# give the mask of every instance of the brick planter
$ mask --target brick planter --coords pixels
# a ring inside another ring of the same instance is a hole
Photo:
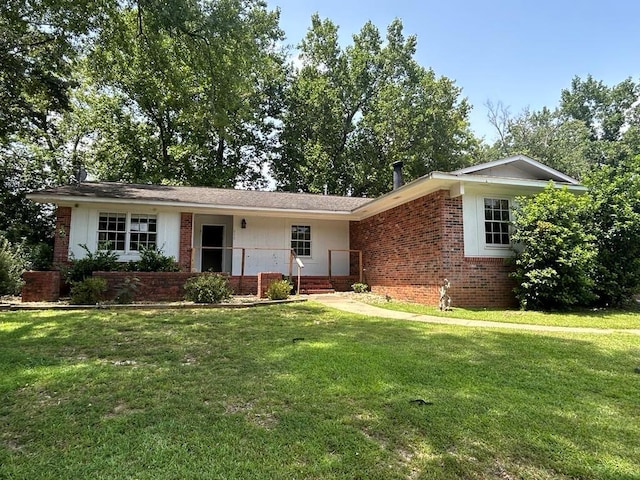
[[[93,276],[104,278],[107,282],[108,288],[106,296],[109,300],[114,298],[119,287],[127,278],[135,277],[139,279],[138,287],[134,297],[134,301],[179,301],[184,300],[184,283],[191,277],[202,275],[202,273],[186,272],[93,272]],[[249,295],[257,293],[257,276],[246,276],[241,278],[237,276],[228,276],[229,283],[235,294]]]
[[[28,271],[23,273],[22,277],[24,281],[22,289],[22,302],[54,302],[59,300],[61,282],[60,271]]]

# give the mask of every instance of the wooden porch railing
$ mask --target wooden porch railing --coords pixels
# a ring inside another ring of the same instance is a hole
[[[237,250],[241,250],[241,260],[240,277],[239,282],[241,287],[243,278],[245,275],[246,251],[278,251],[289,252],[289,258],[288,275],[291,279],[293,275],[293,265],[297,255],[293,249],[281,248],[255,247],[193,247],[191,258],[192,271],[195,269],[195,263],[196,251],[211,250],[227,250],[232,251]],[[328,276],[330,281],[332,277],[332,253],[342,252],[349,254],[349,269],[351,265],[350,260],[350,255],[354,253],[358,253],[358,273],[359,281],[363,282],[363,255],[361,250],[341,249],[328,249]],[[230,274],[232,272],[223,272]]]

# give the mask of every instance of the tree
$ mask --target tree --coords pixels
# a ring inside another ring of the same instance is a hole
[[[70,91],[74,83],[72,72],[81,38],[99,25],[112,6],[110,1],[78,0],[71,2],[60,0],[36,0],[27,2],[19,0],[7,0],[0,5],[0,135],[0,197],[3,207],[0,213],[0,228],[14,244],[20,243],[24,239],[31,244],[49,239],[53,228],[49,209],[33,205],[25,197],[27,190],[67,182],[72,168],[67,149],[66,136],[59,129],[60,120],[71,108]]]
[[[576,76],[572,81],[570,88],[562,91],[561,96],[560,111],[566,118],[580,121],[589,128],[592,147],[590,160],[594,164],[606,163],[613,164],[629,159],[640,153],[640,145],[637,141],[640,128],[640,84],[635,83],[629,78],[611,87],[606,86],[602,81],[596,81],[590,74],[585,81]]]
[[[588,205],[588,210],[591,228],[595,236],[598,249],[597,266],[594,289],[599,298],[598,303],[602,305],[619,306],[631,301],[632,295],[640,291],[640,155],[633,159],[621,162],[617,166],[604,165],[593,171],[586,181],[590,191],[591,200]]]
[[[640,85],[628,79],[610,88],[589,76],[584,81],[577,77],[572,80],[570,88],[562,91],[560,105],[554,109],[544,107],[538,111],[525,110],[517,115],[511,115],[506,107],[501,104],[487,103],[488,119],[495,129],[498,137],[494,144],[484,149],[483,160],[523,153],[529,155],[573,177],[581,179],[592,169],[603,163],[612,164],[627,160],[640,153]]]
[[[576,196],[565,188],[559,189],[551,182],[542,193],[530,198],[524,197],[518,198],[513,214],[513,225],[514,231],[512,238],[516,249],[514,277],[517,283],[515,293],[523,309],[563,309],[575,306],[587,305],[595,299],[593,289],[597,250],[594,236],[589,232],[587,209],[588,198],[584,196]]]
[[[87,61],[90,79],[98,91],[89,91],[87,107],[95,110],[91,115],[95,121],[96,148],[93,155],[94,166],[99,175],[119,180],[163,182],[231,187],[239,183],[249,186],[262,185],[262,164],[270,158],[275,117],[278,109],[277,92],[282,74],[282,58],[275,45],[282,35],[279,29],[277,12],[269,12],[261,1],[253,0],[224,0],[201,2],[183,0],[169,3],[149,0],[138,2],[136,8],[122,8],[105,27]],[[105,146],[115,140],[119,156],[116,170],[104,154]]]
[[[293,70],[286,96],[282,130],[280,156],[273,162],[271,171],[279,188],[294,191],[325,192],[334,194],[375,195],[388,191],[391,186],[391,164],[397,160],[404,160],[407,179],[413,179],[433,169],[453,169],[467,163],[475,144],[468,128],[466,100],[458,100],[460,91],[449,79],[436,77],[433,71],[422,68],[413,60],[417,40],[412,36],[405,39],[402,33],[402,23],[397,19],[388,27],[385,43],[374,25],[369,22],[353,38],[353,44],[342,50],[338,43],[338,27],[314,14],[308,33],[300,45],[301,67]]]

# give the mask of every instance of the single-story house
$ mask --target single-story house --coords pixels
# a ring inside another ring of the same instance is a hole
[[[295,193],[193,187],[86,182],[38,191],[27,196],[35,202],[56,204],[57,210],[54,259],[58,265],[84,255],[83,244],[93,251],[108,243],[122,261],[136,260],[142,247],[161,249],[164,254],[175,257],[184,272],[218,271],[243,280],[248,286],[262,271],[297,276],[299,260],[304,267],[299,271],[303,279],[322,279],[338,289],[348,289],[352,282],[362,281],[370,285],[373,291],[393,297],[438,305],[440,285],[448,278],[454,306],[507,306],[515,303],[508,259],[512,255],[510,233],[511,208],[515,197],[539,193],[550,181],[578,192],[585,190],[577,181],[522,154],[446,173],[435,172],[402,185],[400,165],[394,165],[394,190],[378,198],[361,198]]]

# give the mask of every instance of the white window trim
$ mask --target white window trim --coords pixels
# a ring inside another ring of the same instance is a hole
[[[125,215],[125,237],[124,242],[125,250],[112,249],[111,251],[123,256],[138,256],[140,251],[131,249],[131,216],[138,216],[155,217],[156,221],[156,232],[152,232],[156,235],[155,247],[157,251],[159,242],[158,224],[159,226],[159,215],[155,213],[134,212],[112,211],[99,210],[97,217],[98,224],[96,230],[96,250],[100,249],[99,233],[106,230],[99,230],[100,217],[104,214],[119,215]],[[134,231],[134,233],[143,233],[138,231]]]
[[[511,224],[512,216],[511,212],[512,206],[512,199],[501,196],[483,196],[481,204],[482,204],[481,219],[482,233],[482,237],[484,240],[485,249],[490,250],[510,250],[512,247],[512,231]],[[487,232],[486,229],[485,206],[485,200],[506,200],[508,203],[509,220],[507,222],[509,230],[508,232],[509,238],[509,243],[505,244],[499,243],[501,244],[487,242],[486,237]]]
[[[296,254],[298,257],[310,259],[313,258],[313,230],[312,225],[308,224],[296,223],[291,223],[289,229],[289,244],[292,250],[294,250],[292,244],[294,240],[292,237],[293,231],[293,227],[307,227],[309,230],[309,240],[295,240],[298,241],[308,242],[309,246],[309,255]]]

